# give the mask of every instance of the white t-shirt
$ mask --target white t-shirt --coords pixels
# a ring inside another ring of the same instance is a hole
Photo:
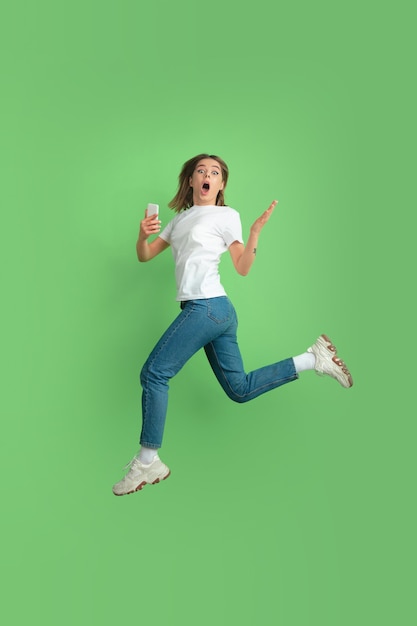
[[[159,236],[170,244],[174,258],[178,301],[216,297],[227,295],[221,283],[218,268],[221,256],[233,242],[238,241],[243,243],[241,223],[239,213],[230,207],[224,206],[199,206],[194,206],[177,214],[162,231]]]

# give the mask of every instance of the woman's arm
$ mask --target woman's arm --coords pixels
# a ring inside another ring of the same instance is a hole
[[[141,221],[139,234],[136,246],[137,257],[140,262],[145,262],[150,260],[167,248],[169,245],[166,241],[159,237],[155,238],[150,244],[148,241],[149,236],[156,234],[160,231],[160,221],[156,215],[146,217]]]
[[[278,201],[273,201],[267,210],[255,221],[250,230],[249,237],[245,247],[242,243],[236,241],[229,246],[229,251],[234,265],[237,271],[240,275],[245,276],[249,273],[251,267],[255,259],[257,246],[260,233],[263,227],[269,219]]]

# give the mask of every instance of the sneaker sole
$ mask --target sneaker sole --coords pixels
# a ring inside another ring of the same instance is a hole
[[[161,482],[166,479],[170,476],[171,472],[169,471],[166,476],[165,476],[161,478],[158,477],[156,480],[151,483],[144,481],[141,483],[134,489],[130,491],[124,493],[116,494],[113,492],[115,496],[121,497],[119,496],[129,495],[137,492],[138,491],[142,490],[145,485],[154,485]]]
[[[352,374],[350,373],[346,364],[337,354],[337,350],[335,345],[333,344],[331,339],[326,335],[320,335],[325,342],[329,344],[327,348],[329,352],[333,352],[332,360],[334,364],[341,368],[343,372],[347,377],[348,383],[347,387],[344,389],[349,389],[353,386],[353,381]]]
[[[349,370],[345,362],[337,355],[337,351],[336,347],[328,336],[323,334],[319,337],[327,344],[326,346],[327,350],[333,354],[332,361],[342,370],[344,374],[347,378],[347,385],[341,385],[347,388],[353,387],[353,379]]]

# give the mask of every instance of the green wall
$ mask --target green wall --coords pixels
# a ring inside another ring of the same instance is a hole
[[[164,625],[357,626],[410,624],[415,517],[414,311],[411,305],[415,284],[414,232],[415,114],[411,3],[351,2],[216,2],[60,1],[17,2],[3,12],[0,43],[3,72],[1,131],[2,377],[2,447],[3,505],[2,524],[3,611],[8,625],[106,625],[131,623]],[[221,263],[223,282],[239,313],[241,348],[247,370],[302,352],[324,331],[332,338],[351,369],[356,385],[349,391],[308,371],[300,380],[243,406],[230,403],[217,384],[202,353],[196,355],[172,382],[162,459],[172,468],[170,480],[126,498],[115,498],[110,490],[137,449],[140,424],[139,371],[155,341],[177,313],[172,259],[169,250],[149,264],[136,263],[135,246],[139,223],[148,202],[160,203],[163,224],[173,217],[166,205],[174,194],[181,163],[201,151],[217,153],[228,162],[231,173],[225,200],[240,212],[246,237],[252,221],[277,197],[280,203],[262,234],[255,265],[247,278],[238,276],[226,254]]]

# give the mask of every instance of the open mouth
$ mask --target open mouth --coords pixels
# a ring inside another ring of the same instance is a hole
[[[207,182],[203,184],[203,187],[202,185],[203,190],[207,190],[207,192],[210,188],[209,182],[208,184]]]

